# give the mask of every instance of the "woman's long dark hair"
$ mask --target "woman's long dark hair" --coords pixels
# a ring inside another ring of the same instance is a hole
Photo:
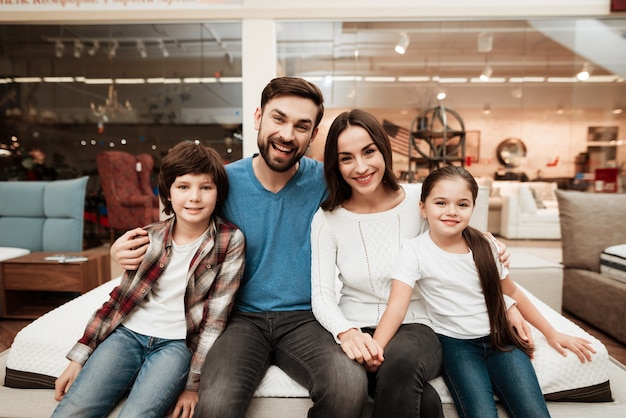
[[[328,192],[327,198],[320,204],[323,210],[331,211],[351,197],[352,193],[351,187],[343,178],[339,170],[338,151],[338,139],[341,133],[351,126],[360,126],[367,132],[382,155],[385,163],[385,170],[382,182],[392,190],[398,190],[400,185],[393,171],[392,154],[391,145],[388,137],[382,126],[374,116],[367,112],[359,109],[354,109],[342,113],[334,119],[327,135],[324,154],[324,174]]]
[[[490,339],[492,347],[501,351],[510,351],[513,344],[529,355],[534,351],[533,347],[523,340],[508,323],[501,285],[500,276],[494,258],[492,245],[481,231],[469,226],[463,230],[462,235],[471,250],[481,284],[487,308],[490,325]],[[463,167],[448,165],[430,173],[423,183],[420,200],[424,204],[431,190],[441,180],[453,180],[459,178],[465,181],[471,191],[474,205],[478,194],[478,186],[473,176]]]

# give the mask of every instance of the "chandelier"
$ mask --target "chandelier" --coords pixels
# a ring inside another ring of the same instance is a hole
[[[123,111],[132,111],[132,107],[130,102],[127,99],[124,104],[120,103],[118,100],[117,90],[115,89],[114,84],[111,84],[108,89],[108,96],[106,97],[104,105],[97,105],[97,107],[93,101],[90,106],[93,114],[101,120],[107,120],[113,117],[117,113]]]

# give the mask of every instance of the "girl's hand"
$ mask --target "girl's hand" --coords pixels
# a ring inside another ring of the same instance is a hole
[[[198,402],[198,393],[196,392],[185,390],[179,396],[175,406],[172,413],[172,418],[189,418],[193,417],[196,406]]]
[[[82,369],[83,365],[79,363],[74,361],[70,361],[70,363],[62,373],[55,381],[54,400],[60,401],[67,392],[75,380],[79,373]]]
[[[580,361],[584,363],[587,361],[592,361],[591,355],[596,353],[596,352],[591,345],[591,342],[583,338],[571,336],[557,331],[550,336],[546,336],[547,340],[552,347],[563,356],[567,356],[567,349],[576,354]]]
[[[338,339],[340,340],[342,349],[350,359],[354,360],[369,367],[378,367],[384,360],[382,347],[374,340],[370,334],[362,332],[359,330],[354,328],[338,334]]]

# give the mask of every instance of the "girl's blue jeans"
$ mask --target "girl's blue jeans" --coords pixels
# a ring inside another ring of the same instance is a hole
[[[443,375],[460,417],[497,417],[494,395],[498,397],[510,417],[550,417],[532,364],[528,356],[517,348],[510,351],[500,351],[491,348],[489,336],[475,339],[463,340],[439,335],[443,353]]]
[[[53,413],[52,417],[106,417],[120,399],[130,390],[128,397],[118,417],[163,417],[174,404],[186,383],[191,357],[191,353],[184,340],[173,340],[150,337],[136,333],[120,325],[96,348],[71,386]]]

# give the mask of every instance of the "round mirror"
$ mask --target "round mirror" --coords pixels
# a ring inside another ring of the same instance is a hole
[[[523,141],[517,138],[507,138],[500,143],[497,148],[497,158],[502,165],[507,168],[518,168],[522,163],[523,159],[526,155],[526,147]]]

